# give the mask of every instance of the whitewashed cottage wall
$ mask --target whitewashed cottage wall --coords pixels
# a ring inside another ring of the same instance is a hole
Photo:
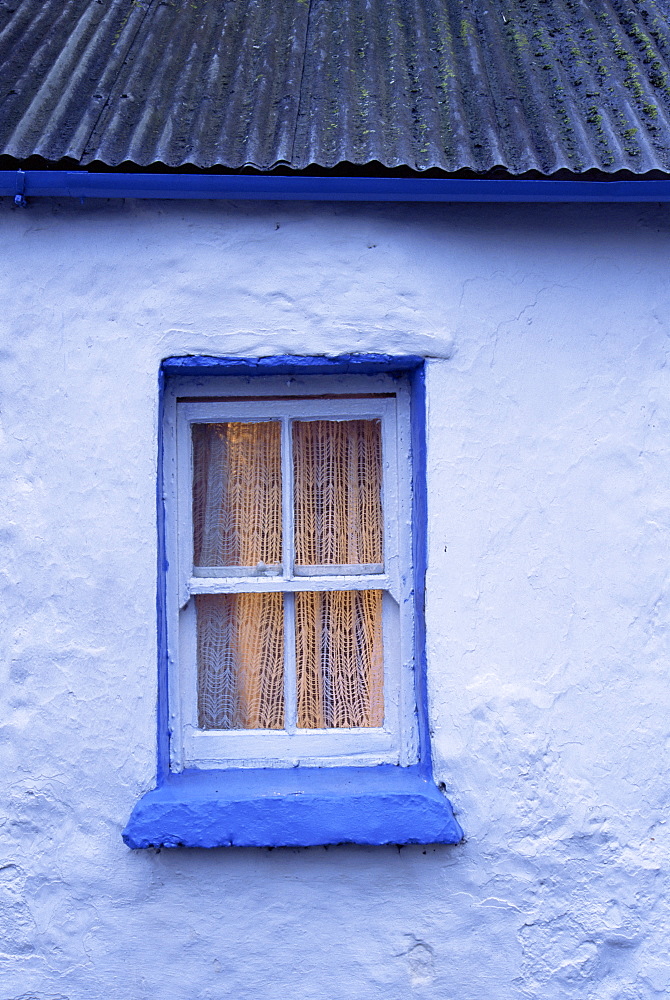
[[[3,724],[0,730],[0,1000],[223,1000],[453,1000],[645,1000],[668,995],[669,803],[668,584],[670,569],[670,210],[660,206],[399,206],[33,201],[27,210],[2,208],[1,418]],[[428,655],[436,772],[451,796],[468,841],[457,847],[359,848],[130,852],[119,836],[131,809],[155,777],[155,509],[157,372],[161,358],[182,353],[261,355],[352,351],[428,355],[429,494]]]

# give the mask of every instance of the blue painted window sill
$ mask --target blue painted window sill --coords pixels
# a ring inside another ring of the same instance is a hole
[[[423,768],[385,765],[370,767],[210,770],[189,770],[169,776],[165,783],[144,795],[135,806],[122,838],[130,848],[166,847],[283,846],[307,846],[352,843],[365,845],[459,843],[463,836],[449,802]]]

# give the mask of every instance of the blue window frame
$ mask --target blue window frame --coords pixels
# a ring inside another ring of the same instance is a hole
[[[351,842],[361,844],[458,843],[463,837],[449,802],[433,779],[427,711],[424,614],[424,583],[426,560],[425,410],[424,361],[421,357],[353,354],[335,357],[282,356],[266,358],[171,357],[162,363],[160,376],[161,412],[165,388],[177,380],[220,376],[222,388],[228,375],[247,379],[264,376],[385,375],[410,384],[412,538],[414,625],[414,695],[416,710],[416,751],[410,763],[347,764],[336,766],[264,766],[186,767],[176,771],[170,763],[171,716],[169,703],[167,574],[164,469],[163,412],[159,432],[158,539],[159,543],[158,618],[159,642],[158,687],[158,759],[156,787],[137,802],[122,837],[129,847],[309,846]]]

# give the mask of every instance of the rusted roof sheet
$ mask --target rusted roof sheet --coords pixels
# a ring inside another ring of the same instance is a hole
[[[52,162],[67,157],[84,166],[95,163],[111,167],[121,164],[270,169],[282,163],[300,171],[313,164],[330,169],[343,162],[484,173],[500,166],[512,173],[599,170],[670,171],[670,0],[0,0],[0,152],[19,160],[36,154]]]

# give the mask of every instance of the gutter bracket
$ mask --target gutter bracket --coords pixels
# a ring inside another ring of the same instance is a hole
[[[16,175],[16,184],[15,189],[14,204],[18,207],[26,208],[28,204],[24,193],[25,191],[25,171],[18,169]]]

